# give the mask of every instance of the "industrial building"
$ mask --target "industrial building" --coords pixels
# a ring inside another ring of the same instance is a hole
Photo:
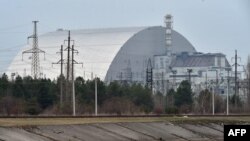
[[[226,81],[231,75],[231,69],[225,55],[221,53],[203,53],[197,52],[193,45],[182,35],[173,29],[173,18],[170,14],[165,17],[165,26],[137,27],[116,28],[96,29],[71,30],[71,37],[74,42],[74,47],[79,53],[75,56],[75,60],[84,64],[82,65],[75,65],[75,76],[81,76],[85,79],[92,79],[96,76],[108,83],[115,81],[123,83],[139,83],[143,85],[151,85],[154,92],[160,91],[164,94],[171,88],[175,89],[182,80],[190,80],[193,89],[198,91],[207,87],[217,86],[218,93],[223,94],[227,85]],[[39,48],[45,52],[45,59],[40,54],[40,68],[39,77],[42,78],[44,77],[54,79],[60,75],[60,65],[52,65],[53,62],[58,62],[61,54],[57,54],[61,45],[67,48],[67,44],[63,41],[68,37],[68,30],[60,29],[39,36]],[[14,77],[18,75],[23,76],[31,75],[31,61],[32,55],[22,54],[22,52],[30,48],[29,44],[23,47],[20,51],[14,58],[7,70],[7,74]],[[65,50],[62,56],[67,57],[67,53]],[[66,65],[64,65],[64,73],[66,76]]]

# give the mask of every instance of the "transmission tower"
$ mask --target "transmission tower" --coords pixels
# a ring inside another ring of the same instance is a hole
[[[236,67],[240,66],[237,61],[239,61],[237,60],[242,58],[238,57],[237,52],[237,50],[235,50],[235,57],[231,58],[235,60],[234,64],[233,65],[235,68],[235,95],[234,93],[235,97],[235,103],[237,107],[238,103],[236,96],[238,95],[239,97],[238,93],[239,87],[238,83],[239,85],[237,73],[238,72],[238,68]]]
[[[63,64],[65,60],[66,60],[66,88],[65,86],[66,92],[66,97],[65,95],[66,100],[66,104],[70,101],[71,97],[72,99],[72,113],[74,117],[76,113],[75,110],[76,112],[75,104],[76,106],[75,97],[75,93],[74,76],[74,64],[82,64],[83,67],[83,63],[78,63],[74,58],[74,54],[77,53],[78,55],[78,51],[74,49],[74,40],[71,40],[71,35],[69,30],[68,33],[68,39],[63,41],[66,42],[67,42],[67,46],[64,50],[65,51],[67,51],[67,59],[63,60],[63,46],[61,46],[61,52],[60,50],[61,56],[61,60],[54,64],[61,64],[61,79],[63,75],[62,70],[63,72]],[[62,85],[61,83],[61,96],[62,94]],[[73,42],[73,45],[71,45],[71,42]],[[70,94],[72,94],[72,97],[71,96],[70,98]],[[60,102],[63,103],[62,99]],[[71,87],[72,89],[69,88]],[[62,95],[61,97],[63,97]]]
[[[63,65],[64,61],[63,56],[63,45],[61,45],[61,49],[60,52],[56,52],[59,53],[60,53],[61,57],[61,58],[58,62],[54,63],[52,63],[52,67],[53,65],[54,64],[60,64],[61,65],[60,80],[60,106],[62,109],[63,101],[63,76],[64,78],[63,73]]]
[[[44,53],[45,55],[45,51],[44,51],[40,49],[39,50],[38,44],[37,27],[37,25],[38,21],[33,21],[34,25],[33,35],[29,36],[28,39],[33,38],[33,40],[32,49],[27,50],[22,52],[22,55],[26,53],[31,53],[32,55],[31,72],[32,77],[35,79],[39,78],[40,74],[40,66],[39,53]],[[45,56],[44,54],[44,58],[45,60]]]
[[[68,43],[67,49],[66,47],[65,51],[67,51],[67,58],[66,73],[66,77],[68,82],[70,79],[70,74],[71,76],[70,71],[71,69],[70,68],[71,64],[70,66],[71,63],[70,58],[71,44],[70,45],[71,41],[74,42],[74,40],[71,40],[70,30],[69,32],[68,30],[68,39],[63,41]]]
[[[71,67],[72,71],[71,69],[72,75],[72,98],[73,112],[73,116],[77,115],[76,114],[76,104],[75,91],[75,87],[74,78],[75,80],[74,75],[74,64],[81,64],[83,68],[83,63],[78,63],[78,62],[74,60],[74,53],[78,53],[78,51],[74,49],[74,45],[72,45],[72,69]]]
[[[152,90],[153,86],[153,68],[151,63],[151,59],[149,59],[148,62],[146,72],[146,86]]]

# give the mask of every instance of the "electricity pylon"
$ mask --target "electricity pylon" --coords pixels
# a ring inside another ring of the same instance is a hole
[[[34,38],[33,39],[32,49],[27,50],[22,52],[22,55],[26,53],[31,53],[32,55],[31,72],[32,77],[35,79],[39,78],[40,74],[40,66],[39,53],[43,53],[45,54],[45,51],[44,51],[40,49],[39,50],[38,44],[37,27],[37,25],[38,21],[33,21],[34,25],[33,35],[29,36],[28,39],[30,38]],[[44,60],[45,58],[45,57],[44,55]]]

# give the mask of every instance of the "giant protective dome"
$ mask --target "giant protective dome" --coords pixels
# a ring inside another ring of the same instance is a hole
[[[108,81],[123,79],[126,75],[122,76],[124,71],[129,68],[133,76],[132,80],[141,81],[145,79],[145,72],[147,65],[147,60],[155,55],[163,54],[166,50],[165,39],[165,28],[160,26],[155,26],[153,27],[142,27],[120,28],[94,29],[71,30],[71,37],[75,42],[75,49],[79,51],[79,55],[75,55],[75,61],[83,63],[83,67],[80,65],[75,65],[75,76],[81,76],[88,80],[92,76],[96,75],[102,79]],[[65,48],[67,47],[67,43],[64,44],[64,40],[66,40],[68,36],[68,30],[58,30],[56,31],[47,33],[39,36],[39,48],[45,51],[45,61],[42,54],[40,54],[40,68],[41,72],[40,77],[55,78],[60,75],[60,64],[51,66],[53,62],[58,62],[60,59],[60,54],[56,53],[60,51],[60,47],[63,43]],[[15,73],[21,76],[31,75],[31,54],[24,54],[22,61],[22,52],[32,47],[31,43],[22,48],[12,61],[7,70],[7,74]],[[183,52],[195,52],[194,48],[187,39],[177,32],[173,30],[172,35],[172,44],[171,51],[176,54]],[[64,50],[64,59],[68,53]],[[65,64],[63,68],[67,68]]]

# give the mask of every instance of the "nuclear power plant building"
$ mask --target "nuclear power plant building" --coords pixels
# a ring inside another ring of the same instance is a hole
[[[76,77],[80,76],[86,79],[92,79],[96,76],[108,83],[115,81],[122,83],[138,83],[144,85],[150,85],[155,92],[159,91],[165,94],[170,88],[176,88],[182,80],[187,80],[191,82],[193,89],[201,89],[215,84],[219,85],[222,95],[225,88],[225,82],[228,72],[231,73],[230,66],[224,54],[220,53],[203,53],[197,52],[193,45],[182,35],[172,28],[172,16],[168,15],[166,17],[165,26],[138,27],[95,29],[71,30],[71,35],[72,43],[79,54],[75,54],[75,61],[81,64],[75,64],[75,68],[74,72]],[[60,64],[56,64],[61,57],[59,52],[62,44],[65,49],[68,45],[65,41],[68,37],[68,30],[59,29],[56,31],[47,33],[39,36],[38,47],[45,52],[45,59],[42,53],[39,55],[40,65],[40,70],[39,77],[55,79],[60,76]],[[23,54],[22,52],[30,48],[32,43],[22,48],[12,61],[7,70],[7,75],[18,76],[16,75],[25,76],[31,75],[31,54]],[[63,50],[63,54],[64,62],[63,67],[64,75],[66,75],[66,66],[67,50]]]

